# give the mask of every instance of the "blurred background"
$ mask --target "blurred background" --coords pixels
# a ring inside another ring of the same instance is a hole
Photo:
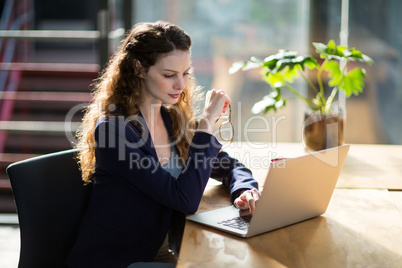
[[[247,60],[252,56],[263,58],[282,49],[297,50],[301,54],[309,54],[318,57],[311,45],[312,41],[326,43],[331,39],[340,44],[341,19],[347,19],[348,45],[357,48],[374,59],[376,66],[366,66],[365,90],[363,94],[346,100],[347,113],[345,139],[346,143],[402,144],[402,42],[401,19],[402,1],[394,0],[214,0],[0,0],[0,7],[0,189],[0,212],[15,212],[11,189],[5,170],[10,163],[38,155],[72,148],[71,140],[74,132],[80,124],[82,109],[90,99],[90,85],[105,65],[127,30],[136,22],[164,20],[177,24],[193,37],[192,58],[196,80],[204,89],[221,88],[228,92],[232,99],[232,112],[236,135],[235,140],[249,139],[259,142],[301,142],[301,127],[303,119],[304,104],[295,99],[290,99],[284,109],[265,115],[253,115],[250,110],[253,104],[269,92],[269,86],[262,81],[258,70],[228,74],[228,70],[234,61]],[[307,95],[305,82],[300,80],[295,87]],[[256,130],[245,134],[245,128]],[[293,97],[285,91],[285,97]]]

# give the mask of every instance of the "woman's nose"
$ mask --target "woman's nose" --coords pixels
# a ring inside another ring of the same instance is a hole
[[[180,90],[184,89],[185,85],[185,82],[183,78],[179,77],[176,80],[174,85],[174,89]]]

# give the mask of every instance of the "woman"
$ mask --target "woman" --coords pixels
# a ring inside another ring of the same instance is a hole
[[[192,98],[197,88],[191,75],[190,45],[192,40],[183,30],[174,25],[161,21],[154,23],[142,23],[135,25],[123,41],[121,47],[113,57],[105,71],[95,85],[94,98],[85,115],[78,145],[80,149],[79,159],[84,181],[88,183],[93,182],[89,205],[81,223],[75,244],[67,260],[68,267],[125,267],[135,262],[176,262],[184,225],[185,214],[196,212],[209,177],[220,180],[228,187],[232,199],[239,208],[253,210],[259,195],[257,182],[251,177],[251,172],[225,152],[221,152],[221,145],[211,133],[217,120],[228,107],[231,99],[221,90],[208,91],[202,117],[197,121],[193,113]]]

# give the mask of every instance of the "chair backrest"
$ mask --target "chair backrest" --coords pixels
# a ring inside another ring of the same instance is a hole
[[[74,242],[80,220],[87,207],[90,191],[90,187],[83,184],[78,166],[74,156],[78,151],[74,149],[40,156],[14,163],[8,166],[7,171],[10,179],[18,214],[20,228],[21,244],[19,267],[64,267],[65,260]]]

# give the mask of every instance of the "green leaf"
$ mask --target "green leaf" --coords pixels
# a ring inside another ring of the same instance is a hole
[[[271,86],[271,88],[281,87],[283,85],[284,81],[283,75],[279,73],[272,73],[270,72],[266,75],[263,74],[263,80]]]
[[[335,53],[333,52],[337,50],[336,49],[335,42],[332,40],[330,40],[328,44],[329,45],[322,44],[324,43],[319,43],[313,42],[313,46],[316,48],[316,52],[320,54],[320,58],[327,58],[331,55]]]
[[[372,59],[368,56],[364,54],[360,51],[354,48],[351,48],[350,51],[351,51],[351,55],[348,58],[352,60],[357,60],[366,63],[370,65],[374,64],[374,60]]]
[[[252,110],[251,110],[253,114],[257,114],[263,112],[263,110],[265,114],[266,107],[273,107],[275,104],[275,100],[271,98],[267,95],[262,100],[257,102],[253,105]]]
[[[295,77],[296,78],[297,78],[299,74],[297,71],[300,68],[299,65],[290,65],[292,66],[288,66],[288,68],[282,72],[283,77],[284,81],[291,83],[293,83]]]
[[[366,63],[370,65],[373,65],[374,64],[374,60],[368,56],[364,54],[362,56],[362,62]]]
[[[303,60],[304,65],[305,65],[310,69],[312,70],[319,67],[319,64],[318,64],[316,59],[311,56],[307,56],[309,57],[305,57],[304,62]]]
[[[336,51],[336,45],[334,41],[335,40],[330,40],[327,46],[326,52],[329,54],[334,54]]]
[[[326,64],[325,69],[328,73],[328,78],[329,76],[330,80],[327,84],[331,87],[335,87],[339,85],[341,83],[343,75],[337,62],[333,61],[331,61]]]
[[[363,53],[358,50],[354,48],[351,48],[350,51],[351,54],[350,57],[356,59],[362,59],[362,57]]]
[[[326,58],[330,60],[335,60],[339,61],[343,58],[350,58],[354,59],[354,57],[361,57],[356,49],[348,49],[347,47],[343,46],[336,46],[334,40],[330,40],[327,45],[320,43],[313,43],[313,45],[316,49],[316,52],[320,54],[320,57],[324,59]]]
[[[251,57],[250,61],[248,61],[246,65],[243,67],[243,71],[247,71],[248,70],[262,67],[263,63],[261,60],[255,57]]]
[[[229,69],[229,74],[233,74],[237,72],[247,65],[247,62],[243,61],[237,61],[236,63],[235,61]]]
[[[346,52],[347,55],[351,53],[349,52],[347,47],[343,46],[336,46],[334,53],[330,53],[333,55],[340,57],[344,57]]]
[[[319,66],[316,59],[311,56],[297,56],[297,52],[281,50],[277,54],[269,56],[264,59],[263,79],[273,87],[273,88],[279,86],[276,84],[281,83],[281,87],[284,82],[292,83],[294,79],[299,75],[298,70],[304,70],[306,66],[311,69],[317,68]]]
[[[343,58],[351,60],[358,60],[365,63],[370,64],[374,64],[374,62],[371,58],[364,54],[360,51],[355,48],[348,48],[344,46],[336,46],[335,42],[331,39],[327,45],[320,43],[313,42],[313,46],[316,48],[316,52],[319,53],[321,58],[327,58],[330,60],[338,60],[338,61]]]
[[[349,57],[353,55],[353,54],[349,49],[346,48],[343,50],[342,51],[344,57]]]
[[[322,53],[324,53],[326,51],[327,47],[325,44],[316,42],[314,42],[312,43],[316,50],[319,54]]]
[[[276,58],[272,58],[267,60],[267,58],[265,58],[263,62],[263,66],[269,69],[270,70],[274,69],[276,65],[278,60]]]
[[[253,114],[257,114],[262,112],[267,113],[271,110],[277,111],[277,109],[284,107],[286,104],[286,100],[282,99],[281,92],[280,88],[275,88],[271,93],[265,96],[264,96],[262,100],[255,103],[251,110]]]
[[[276,67],[273,71],[275,74],[275,72],[279,72],[283,70],[287,67],[289,67],[290,70],[293,69],[295,63],[294,63],[292,59],[282,59],[277,61]]]
[[[275,111],[277,111],[277,109],[279,109],[285,106],[286,105],[286,101],[285,99],[282,99],[278,100],[275,104],[275,109],[276,107]]]
[[[317,63],[316,59],[311,56],[297,56],[297,52],[293,51],[283,50],[279,50],[276,54],[266,57],[263,61],[263,66],[266,67],[265,72],[266,77],[270,73],[276,73],[280,72],[283,76],[289,76],[288,72],[293,73],[294,69],[300,68],[303,70],[305,69],[305,65],[311,69],[318,67],[318,63]]]
[[[229,74],[233,74],[241,70],[245,71],[248,70],[262,67],[263,63],[261,60],[255,57],[251,57],[249,61],[238,61],[233,63],[232,65],[229,69]]]
[[[356,68],[345,74],[342,82],[339,86],[339,89],[344,90],[346,95],[346,97],[350,97],[353,94],[357,96],[358,95],[362,92],[363,92],[364,85],[364,81],[363,79],[365,75],[365,71],[364,70],[359,68]]]

